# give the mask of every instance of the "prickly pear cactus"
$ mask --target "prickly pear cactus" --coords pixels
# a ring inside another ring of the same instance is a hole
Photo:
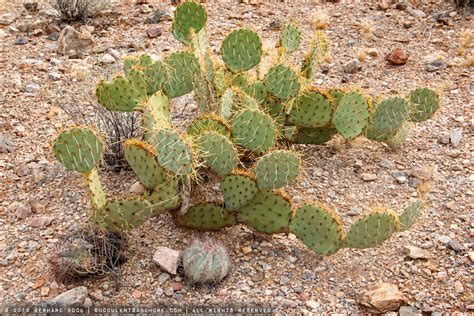
[[[333,111],[333,108],[328,98],[324,95],[318,92],[308,91],[298,98],[292,105],[288,118],[289,123],[301,127],[309,127],[313,128],[326,126],[330,123]]]
[[[297,74],[287,66],[282,64],[278,64],[270,68],[264,79],[265,86],[270,94],[284,101],[286,101],[298,95],[300,87],[299,78]]]
[[[178,52],[170,55],[164,60],[167,73],[167,81],[164,83],[163,88],[167,95],[171,98],[179,97],[193,91],[195,84],[194,85],[196,79],[200,73],[200,67],[199,62],[193,54],[189,52]]]
[[[366,126],[369,115],[369,107],[365,98],[359,93],[352,92],[344,95],[334,113],[332,119],[332,123],[341,135],[346,139],[352,139],[360,135]]]
[[[185,215],[178,217],[177,222],[182,226],[198,230],[208,231],[211,230],[217,230],[237,224],[237,219],[235,214],[224,209],[222,205],[211,203],[200,203],[189,208]]]
[[[272,118],[261,110],[254,108],[246,108],[236,113],[232,121],[232,133],[237,144],[249,150],[256,152],[265,152],[274,146],[276,137],[275,133],[276,133],[275,125]]]
[[[211,239],[201,241],[196,239],[182,254],[182,262],[186,279],[190,284],[215,284],[223,280],[229,272],[230,268],[230,260],[226,248],[219,243]]]
[[[403,212],[400,216],[400,230],[403,231],[409,229],[418,219],[422,214],[423,204],[424,203],[420,200],[416,200],[410,203],[410,204]]]
[[[124,199],[120,200],[113,200],[107,202],[103,210],[96,210],[93,215],[94,221],[100,226],[110,231],[123,231],[128,229],[137,227],[145,222],[152,214],[152,210],[151,205],[147,201],[139,199]]]
[[[411,104],[412,108],[410,115],[410,120],[414,122],[421,122],[431,118],[438,109],[440,105],[440,98],[437,92],[428,88],[420,88],[411,92],[408,97]]]
[[[258,35],[254,32],[248,29],[240,29],[230,33],[224,40],[221,48],[222,58],[228,68],[234,72],[242,72],[250,69],[257,65],[260,61],[262,53],[262,44]]]
[[[299,48],[301,37],[301,32],[294,24],[290,23],[289,23],[284,26],[284,27],[280,35],[280,39],[279,40],[280,44],[286,51],[290,53],[295,51]]]
[[[279,150],[277,151],[273,151],[261,157],[257,162],[255,168],[256,179],[259,189],[275,189],[280,188],[290,183],[298,177],[300,169],[300,159],[296,153],[284,150]]]
[[[152,143],[157,154],[157,160],[160,165],[175,175],[188,175],[192,174],[194,170],[194,166],[192,145],[188,144],[189,140],[184,139],[179,133],[170,128],[162,128],[154,133]]]
[[[374,112],[370,119],[371,121],[368,127],[367,136],[370,139],[381,141],[386,139],[395,133],[407,119],[410,111],[408,102],[404,98],[396,96],[397,97],[392,97],[376,103]]]
[[[185,44],[191,44],[191,36],[192,32],[198,33],[205,26],[207,19],[207,15],[203,7],[197,3],[191,2],[185,2],[176,8],[175,17],[172,27],[172,32],[175,38]]]
[[[237,166],[238,160],[238,154],[237,150],[229,139],[221,134],[213,131],[209,131],[202,134],[196,141],[200,154],[204,159],[206,166],[222,177],[228,174]]]
[[[252,175],[241,171],[234,174],[229,175],[221,182],[220,189],[223,195],[226,209],[233,211],[239,210],[241,208],[248,205],[258,191],[257,185]]]

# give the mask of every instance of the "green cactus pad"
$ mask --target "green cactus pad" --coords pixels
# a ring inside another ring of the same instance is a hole
[[[148,132],[155,128],[168,127],[171,123],[171,112],[169,98],[164,94],[160,91],[157,91],[141,104],[141,108],[143,112],[143,127],[147,133]]]
[[[264,152],[271,148],[275,142],[275,126],[271,117],[260,110],[252,108],[246,108],[236,113],[232,121],[232,132],[237,144],[247,149],[257,152]]]
[[[73,128],[60,134],[54,143],[53,150],[55,158],[64,165],[67,169],[82,173],[86,173],[97,167],[104,151],[104,146],[102,141],[90,130],[86,128]]]
[[[295,25],[291,23],[287,23],[283,29],[280,35],[279,42],[282,47],[289,53],[293,52],[297,50],[300,44],[301,36],[301,32]]]
[[[277,123],[281,125],[285,124],[286,118],[286,109],[284,104],[274,99],[269,99],[264,105],[264,107],[268,113],[272,116]]]
[[[282,100],[286,101],[298,95],[300,87],[299,79],[298,75],[287,66],[282,64],[278,64],[270,68],[264,79],[264,82],[268,92],[274,96]]]
[[[396,132],[396,133],[389,137],[385,140],[384,141],[392,150],[396,150],[399,149],[406,140],[412,127],[413,123],[406,121],[400,127]]]
[[[248,85],[246,77],[242,74],[240,74],[236,76],[232,79],[232,85],[239,88],[243,90],[249,87],[248,86]]]
[[[255,168],[256,179],[259,189],[272,189],[281,188],[297,178],[299,174],[301,161],[297,154],[293,152],[284,150],[278,150],[266,154],[258,159]]]
[[[294,102],[288,116],[289,123],[302,127],[322,127],[327,125],[331,120],[333,109],[327,97],[317,92],[307,91]]]
[[[329,92],[331,99],[334,108],[337,108],[340,102],[345,95],[347,93],[342,90],[338,89],[330,89]]]
[[[308,247],[316,253],[327,255],[335,253],[341,248],[342,240],[342,235],[340,222],[337,216],[326,210],[322,207],[309,203],[305,203],[298,208],[295,215],[292,219],[289,227],[289,231],[294,234]]]
[[[166,181],[158,185],[151,191],[145,193],[145,199],[149,202],[152,209],[153,216],[175,209],[180,206],[180,199],[179,194],[177,188],[177,181],[172,178],[168,178]]]
[[[322,144],[328,141],[337,133],[337,129],[327,126],[326,127],[310,128],[298,128],[298,134],[296,138],[296,143],[305,144]]]
[[[257,65],[260,61],[262,53],[262,44],[258,35],[254,32],[248,29],[240,29],[232,32],[225,38],[222,44],[221,51],[223,60],[227,67],[234,72],[240,72],[248,70]]]
[[[266,99],[267,95],[267,91],[265,86],[262,81],[257,81],[249,87],[243,90],[252,97],[259,102],[263,102]]]
[[[209,115],[204,115],[197,118],[191,123],[187,129],[187,133],[192,136],[198,136],[204,132],[209,131],[214,131],[225,136],[230,137],[230,129],[227,125],[225,121],[221,118],[217,116]]]
[[[406,100],[397,96],[389,98],[377,103],[375,106],[375,110],[371,118],[367,131],[367,137],[370,139],[380,141],[386,139],[396,131],[406,120],[409,114],[409,106]]]
[[[116,231],[121,231],[137,227],[142,224],[150,218],[152,214],[152,210],[149,203],[145,200],[135,199],[130,200],[126,199],[121,200],[115,200],[107,202],[103,210],[99,210],[95,212],[95,219],[98,224],[107,230]]]
[[[249,204],[249,203],[254,197],[258,190],[255,180],[251,176],[247,174],[241,173],[237,173],[226,176],[221,183],[220,188],[224,198],[225,208],[229,210],[234,211],[239,209]]]
[[[410,101],[412,108],[410,115],[410,120],[414,122],[421,122],[431,118],[438,109],[440,105],[440,97],[437,92],[428,88],[420,88],[411,92],[408,97]]]
[[[341,100],[332,118],[332,122],[340,134],[346,139],[352,139],[360,135],[366,126],[369,113],[368,103],[362,95],[354,92],[345,95]]]
[[[159,165],[155,159],[155,153],[152,147],[141,141],[132,139],[126,141],[124,145],[124,154],[127,161],[141,182],[146,188],[151,189],[167,180],[170,175],[164,168]]]
[[[122,58],[123,66],[123,68],[125,75],[128,75],[130,71],[134,66],[138,66],[142,68],[146,68],[153,64],[153,62],[150,56],[145,54],[140,55],[139,57],[135,56],[126,56]]]
[[[309,80],[313,80],[316,76],[319,62],[329,51],[329,47],[327,39],[324,33],[317,32],[314,38],[310,48],[309,53],[305,57],[301,69],[301,75]]]
[[[101,209],[105,206],[106,202],[106,198],[102,186],[97,170],[97,169],[93,168],[90,172],[85,174],[86,179],[89,191],[92,207],[92,208],[97,210]]]
[[[147,93],[151,95],[162,88],[167,76],[165,67],[161,61],[156,61],[156,62],[144,68],[143,73],[144,73],[147,86]]]
[[[205,231],[216,230],[235,225],[237,222],[235,213],[230,212],[225,210],[222,206],[212,203],[202,203],[191,207],[186,213],[185,215],[178,217],[177,221],[179,225],[194,229]]]
[[[280,193],[271,191],[259,191],[248,205],[242,208],[238,212],[238,221],[260,232],[271,234],[276,233],[284,232],[288,226],[291,215],[291,205],[288,199],[281,195]]]
[[[183,51],[172,54],[165,59],[165,67],[167,74],[167,81],[164,83],[163,88],[170,98],[179,97],[193,91],[195,79],[200,75],[200,65],[198,60],[192,53]]]
[[[220,176],[224,176],[228,174],[237,166],[238,160],[238,154],[231,141],[225,136],[217,132],[211,131],[203,132],[196,141],[201,155],[204,159],[206,166],[210,168],[214,172]]]
[[[410,228],[418,219],[422,214],[423,204],[424,203],[420,200],[416,200],[412,202],[409,205],[403,212],[399,217],[400,221],[400,231],[404,231]]]
[[[152,142],[157,153],[157,159],[159,164],[166,169],[176,175],[190,175],[193,171],[193,157],[192,150],[189,144],[184,140],[180,136],[177,132],[169,128],[163,128],[155,132],[153,136]]]
[[[282,126],[280,129],[281,132],[280,133],[281,137],[286,140],[293,143],[297,142],[298,136],[298,128],[295,126]]]
[[[193,31],[197,34],[205,25],[207,20],[207,16],[204,8],[200,5],[196,3],[192,2],[184,2],[178,6],[175,13],[175,17],[174,22],[172,26],[172,32],[175,38],[181,42],[188,45],[191,41],[190,37]]]
[[[367,248],[376,246],[382,244],[387,239],[391,237],[394,232],[398,230],[399,225],[399,221],[398,217],[390,212],[377,212],[370,214],[363,217],[352,224],[344,239],[343,244],[345,248]]]
[[[143,73],[135,69],[130,71],[129,77],[118,76],[111,82],[101,81],[96,88],[96,96],[98,97],[98,101],[107,109],[111,111],[118,111],[127,112],[134,111],[142,100],[146,98],[146,82]]]

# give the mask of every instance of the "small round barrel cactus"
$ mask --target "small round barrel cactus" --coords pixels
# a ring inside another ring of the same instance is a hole
[[[188,248],[183,251],[182,258],[185,276],[190,284],[216,284],[225,278],[230,269],[230,263],[228,254],[226,248],[218,242],[212,239],[205,240],[194,240],[192,244]]]

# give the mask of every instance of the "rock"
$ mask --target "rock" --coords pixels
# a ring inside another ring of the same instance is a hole
[[[164,293],[164,290],[162,288],[158,288],[155,292],[155,294],[156,298],[160,298]]]
[[[53,72],[49,73],[49,78],[53,81],[59,81],[61,78],[61,74],[57,72]]]
[[[174,291],[172,287],[169,287],[165,289],[164,294],[167,296],[173,296]]]
[[[26,85],[24,89],[24,92],[31,93],[32,93],[39,89],[39,85],[34,83],[29,83],[31,84]]]
[[[470,251],[469,253],[468,251],[468,256],[472,263],[473,262],[474,264],[474,251]]]
[[[164,10],[162,10],[155,13],[149,17],[145,20],[145,24],[156,24],[163,20],[172,18],[171,17],[171,14],[168,12]]]
[[[386,55],[386,59],[390,64],[397,65],[402,65],[406,64],[409,56],[405,50],[399,47],[395,47],[391,52]]]
[[[87,296],[84,300],[83,304],[82,305],[83,307],[88,308],[92,307],[93,304],[91,299],[88,297]]]
[[[443,68],[446,67],[446,63],[442,61],[438,60],[436,60],[429,63],[425,66],[425,70],[428,72],[434,72]]]
[[[155,38],[162,35],[162,32],[160,28],[148,28],[146,31],[148,37],[151,38]]]
[[[15,145],[12,139],[7,135],[0,133],[0,153],[11,153],[14,151]]]
[[[446,245],[450,243],[451,239],[449,236],[443,235],[441,236],[439,236],[438,239],[439,242]]]
[[[242,247],[241,249],[242,253],[247,254],[251,253],[252,252],[252,248],[247,246],[246,247]]]
[[[456,293],[462,293],[464,291],[464,287],[462,283],[458,280],[454,283],[454,288]]]
[[[462,137],[462,132],[459,130],[453,130],[450,134],[450,136],[449,136],[451,144],[455,147],[456,147],[460,144]]]
[[[47,38],[52,41],[57,41],[59,37],[59,33],[58,32],[55,32],[48,34]]]
[[[40,291],[41,296],[45,297],[49,295],[50,291],[50,288],[46,286],[47,287],[42,287]]]
[[[368,307],[371,311],[379,313],[384,313],[398,310],[401,305],[406,302],[406,298],[404,294],[400,292],[397,286],[393,284],[379,282],[368,286],[368,287],[362,294],[358,299],[359,303],[363,305]]]
[[[110,47],[110,48],[107,49],[107,52],[115,58],[115,60],[120,60],[121,58],[121,57],[120,53],[116,50]]]
[[[24,205],[19,205],[16,210],[15,213],[16,218],[22,220],[29,216],[32,212],[32,211],[31,207]]]
[[[399,316],[420,316],[422,315],[420,311],[415,307],[409,306],[401,306],[398,312],[399,314]]]
[[[356,58],[354,58],[345,63],[342,67],[344,72],[347,73],[353,74],[361,70],[362,70],[362,65],[360,61]]]
[[[319,309],[320,305],[318,302],[311,300],[309,300],[305,302],[305,304],[307,307],[312,309],[313,310]]]
[[[183,287],[183,283],[179,282],[173,282],[171,283],[171,287],[175,292],[177,291],[181,291]]]
[[[79,29],[79,32],[84,33],[90,33],[94,32],[95,28],[94,26],[90,25],[81,25]]]
[[[59,36],[58,43],[58,52],[63,55],[70,56],[80,56],[84,54],[89,49],[94,46],[94,42],[90,33],[88,32],[80,32],[76,30],[70,26],[66,26],[61,32]]]
[[[36,2],[28,2],[23,4],[24,8],[29,12],[34,12],[38,11],[38,3]]]
[[[178,260],[179,262],[180,252],[169,248],[160,246],[155,252],[153,257],[153,261],[157,263],[162,269],[169,273],[173,275],[177,275]]]
[[[362,173],[361,176],[362,180],[368,182],[376,180],[379,177],[375,174],[369,173]]]
[[[412,259],[428,259],[432,257],[431,253],[429,251],[413,246],[404,246],[403,252],[404,254],[405,255]]]
[[[140,13],[147,14],[145,13],[149,13],[153,11],[151,7],[150,9],[150,6],[146,5],[141,5],[139,8]]]
[[[449,242],[449,247],[455,251],[457,252],[461,252],[465,250],[465,248],[459,241],[455,239],[451,239]]]
[[[31,223],[32,226],[34,227],[41,228],[46,227],[50,225],[53,219],[52,217],[48,216],[41,216],[43,217],[38,217],[33,219]]]
[[[444,134],[445,135],[441,135],[439,138],[439,142],[446,145],[450,143],[450,135]]]
[[[361,214],[363,210],[362,208],[357,206],[352,206],[354,207],[351,207],[347,214],[349,216],[356,216]]]
[[[101,57],[100,62],[103,64],[112,64],[116,62],[115,58],[111,55],[111,54],[107,53],[105,54]]]
[[[170,279],[170,275],[167,273],[164,272],[162,273],[158,276],[158,282],[161,286],[163,284]]]
[[[46,300],[46,304],[62,306],[81,305],[84,301],[88,294],[88,289],[84,286],[80,286],[78,287],[77,287],[60,294],[57,296],[47,301]]]
[[[407,9],[408,13],[414,17],[426,17],[426,13],[423,12],[423,11],[415,9],[410,8],[409,6]]]
[[[28,39],[24,37],[21,37],[17,39],[14,44],[17,45],[26,45],[28,43]]]
[[[365,51],[367,55],[373,58],[377,58],[379,55],[378,50],[374,48],[370,48]]]
[[[136,181],[130,186],[129,191],[130,193],[134,193],[139,194],[143,193],[145,189],[143,185],[138,181]]]
[[[16,175],[20,177],[24,177],[30,174],[30,168],[25,164],[21,164],[16,170]]]
[[[1,15],[0,16],[0,25],[2,25],[7,26],[11,24],[16,20],[17,17],[18,16],[12,13],[5,13]]]
[[[280,279],[280,285],[285,285],[289,283],[290,279],[286,276],[282,276]]]
[[[433,243],[430,241],[428,241],[420,245],[421,248],[426,249],[431,249],[429,248],[433,247]]]
[[[379,1],[379,2],[377,6],[378,10],[380,10],[384,11],[390,8],[390,4],[388,0],[383,0]]]

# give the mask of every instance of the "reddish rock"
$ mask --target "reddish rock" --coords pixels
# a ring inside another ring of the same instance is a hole
[[[386,60],[390,63],[394,65],[405,65],[409,57],[406,51],[399,47],[395,47],[390,53],[386,55]]]
[[[171,283],[171,287],[176,293],[176,291],[180,291],[183,287],[183,284],[180,282],[173,282]]]
[[[18,206],[15,212],[15,215],[17,219],[24,219],[30,215],[32,211],[31,212],[31,207],[23,205],[19,205],[21,206]]]
[[[162,33],[161,29],[157,28],[150,28],[146,30],[146,32],[149,38],[155,38],[162,35]]]
[[[52,217],[46,216],[41,216],[43,217],[38,217],[33,219],[31,223],[32,226],[40,228],[45,227],[50,225],[53,219]]]

